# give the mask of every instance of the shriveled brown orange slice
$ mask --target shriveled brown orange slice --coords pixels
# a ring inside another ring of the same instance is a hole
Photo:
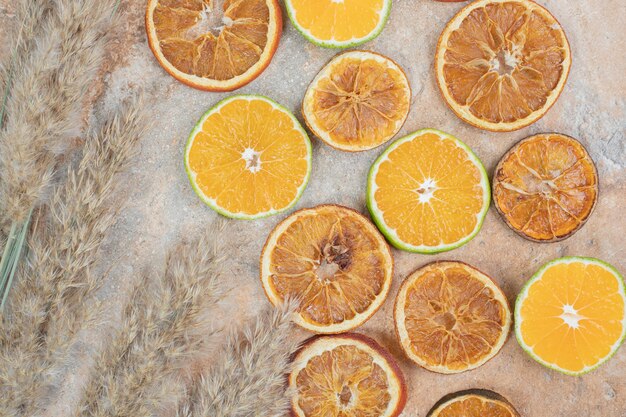
[[[541,242],[552,242],[565,239],[581,228],[590,216],[595,206],[599,191],[597,171],[593,161],[583,146],[576,139],[560,134],[539,134],[522,140],[506,153],[495,169],[493,183],[493,198],[498,211],[509,226],[520,235],[531,240]]]
[[[276,305],[289,298],[299,300],[299,308],[295,322],[304,328],[319,333],[339,333],[353,329],[369,319],[380,307],[388,295],[393,273],[393,260],[389,247],[374,225],[359,213],[344,207],[332,205],[322,205],[317,207],[298,211],[279,224],[269,235],[261,256],[261,278],[264,289],[270,301]]]
[[[500,417],[520,417],[520,415],[510,402],[505,398],[499,394],[492,391],[479,389],[474,389],[450,394],[441,399],[429,413],[427,417]]]
[[[571,62],[570,46],[563,30],[558,22],[545,8],[531,0],[477,0],[467,5],[448,23],[439,40],[435,63],[437,80],[444,98],[453,111],[465,121],[480,128],[496,131],[511,131],[530,125],[542,117],[555,102],[562,91],[569,73]]]
[[[299,417],[395,417],[402,413],[406,400],[406,384],[400,369],[390,354],[374,340],[360,334],[345,334],[341,335],[315,337],[307,341],[295,356],[292,372],[289,377],[289,384],[292,391],[292,415]]]
[[[211,91],[232,91],[254,80],[269,64],[277,48],[282,31],[282,13],[277,0],[148,0],[146,16],[146,29],[150,47],[161,66],[174,77],[185,84],[199,89]]]
[[[468,265],[460,262],[445,261],[431,263],[419,269],[409,276],[402,284],[396,299],[394,315],[397,334],[401,345],[407,356],[419,365],[431,371],[448,374],[463,372],[481,366],[498,353],[506,341],[511,324],[511,314],[508,302],[505,296],[495,283],[483,273]]]
[[[392,60],[376,53],[365,51],[350,51],[337,56],[324,67],[309,86],[303,101],[303,116],[310,129],[322,140],[335,148],[346,151],[362,151],[374,148],[390,140],[400,129],[408,116],[411,99],[411,92],[408,80],[402,69]]]

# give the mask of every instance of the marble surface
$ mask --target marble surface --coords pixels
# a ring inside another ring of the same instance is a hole
[[[435,256],[417,255],[394,250],[396,271],[389,298],[377,314],[357,330],[376,339],[396,356],[408,380],[409,398],[403,417],[422,417],[439,398],[451,392],[472,388],[493,389],[511,400],[524,417],[563,416],[626,417],[626,348],[621,348],[607,364],[583,377],[568,377],[542,367],[523,352],[512,335],[499,355],[478,370],[452,376],[437,375],[413,365],[403,354],[395,338],[392,317],[393,299],[403,278],[418,267],[437,259],[461,260],[479,268],[498,281],[512,304],[523,284],[542,264],[559,256],[576,255],[599,257],[626,274],[626,225],[622,210],[626,210],[626,63],[624,27],[626,23],[626,8],[621,0],[540,0],[561,22],[570,40],[574,64],[562,95],[548,114],[534,125],[513,133],[491,133],[466,125],[449,110],[438,92],[432,68],[437,39],[445,24],[463,4],[420,0],[394,0],[390,19],[381,36],[363,47],[393,57],[406,71],[414,93],[410,115],[400,135],[428,126],[450,132],[466,142],[481,158],[490,175],[501,156],[518,140],[535,133],[553,131],[577,137],[589,150],[598,167],[601,184],[600,199],[594,214],[579,232],[561,243],[539,244],[526,241],[507,228],[492,206],[479,235],[463,248]],[[178,83],[159,67],[148,48],[143,27],[144,0],[122,1],[122,22],[101,83],[94,87],[102,93],[91,116],[93,121],[139,86],[147,89],[152,118],[136,162],[122,180],[126,184],[118,196],[127,201],[102,253],[102,269],[111,271],[102,295],[109,307],[107,319],[114,323],[130,286],[141,272],[161,266],[165,251],[179,240],[195,236],[219,218],[195,196],[183,169],[183,148],[188,134],[203,112],[227,95],[198,91]],[[235,288],[225,299],[215,317],[229,317],[234,325],[252,317],[267,301],[258,279],[258,257],[268,233],[287,213],[259,221],[229,221],[227,238],[229,285]],[[237,92],[266,94],[299,115],[300,103],[308,83],[336,51],[323,49],[305,41],[286,18],[283,38],[271,65],[257,80]],[[382,149],[356,154],[341,153],[312,138],[314,155],[311,182],[295,209],[326,203],[343,204],[365,213],[365,186],[368,169]],[[78,364],[56,399],[60,411],[76,397],[82,366]],[[12,0],[0,0],[0,40],[4,25],[13,24]],[[7,59],[7,45],[0,43],[0,58]],[[305,339],[308,333],[296,329],[294,337]]]

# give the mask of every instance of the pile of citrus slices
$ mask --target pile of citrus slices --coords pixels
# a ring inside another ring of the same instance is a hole
[[[419,129],[391,142],[372,164],[364,191],[371,220],[351,208],[329,204],[302,209],[286,217],[269,233],[260,258],[260,278],[264,292],[273,305],[297,299],[294,323],[316,334],[297,352],[289,379],[293,415],[301,417],[332,416],[394,417],[401,413],[407,398],[406,382],[393,356],[373,338],[350,332],[367,321],[386,303],[394,277],[393,248],[427,255],[452,250],[470,242],[479,233],[492,199],[503,221],[521,237],[537,243],[557,242],[572,236],[590,217],[599,198],[598,173],[590,154],[577,139],[557,133],[531,135],[513,146],[498,162],[491,181],[478,155],[464,141],[437,129]],[[612,266],[594,258],[566,257],[549,262],[532,277],[518,295],[513,311],[497,280],[463,262],[441,260],[423,265],[405,278],[395,296],[393,312],[398,348],[414,363],[430,371],[446,374],[470,371],[493,359],[504,346],[512,327],[522,348],[537,362],[566,374],[579,375],[597,368],[614,354],[626,336],[626,296],[623,278]],[[547,9],[530,0],[476,0],[463,7],[442,30],[435,56],[435,76],[444,101],[464,122],[489,131],[513,131],[527,126],[542,118],[562,93],[572,64],[570,47],[562,27]],[[185,151],[185,167],[194,190],[207,205],[226,217],[253,220],[283,212],[293,207],[306,188],[312,169],[312,149],[308,133],[288,109],[262,95],[235,95],[218,102],[200,120],[189,137]],[[145,19],[149,44],[162,68],[186,85],[210,91],[232,91],[255,80],[270,63],[282,33],[282,12],[277,0],[149,0]],[[311,133],[338,151],[365,152],[386,144],[398,134],[408,117],[412,101],[410,82],[401,66],[390,58],[368,50],[351,50],[335,56],[310,83],[302,99],[301,115]],[[308,40],[321,47],[347,49],[373,40],[384,28],[392,6],[392,0],[284,0],[291,24]],[[489,390],[468,390],[444,396],[429,412],[430,417],[463,416],[516,417],[520,415],[505,398]]]

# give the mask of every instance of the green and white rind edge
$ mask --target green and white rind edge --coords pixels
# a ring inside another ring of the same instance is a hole
[[[367,36],[360,38],[356,38],[346,41],[326,41],[320,40],[313,36],[311,32],[301,26],[295,18],[296,12],[293,7],[291,0],[285,0],[284,2],[290,20],[294,26],[307,40],[316,45],[321,47],[335,49],[343,49],[358,46],[370,41],[378,37],[384,28],[388,20],[391,10],[392,4],[392,0],[385,0],[384,6],[380,13],[382,17],[374,30]]]
[[[523,287],[516,300],[514,314],[515,326],[515,333],[518,343],[523,350],[537,362],[548,368],[570,376],[579,376],[591,372],[606,362],[615,354],[626,338],[626,311],[622,323],[622,335],[616,342],[607,356],[603,358],[595,365],[586,367],[579,371],[575,372],[566,370],[544,360],[535,354],[532,348],[524,342],[521,332],[521,302],[526,299],[530,286],[539,279],[548,268],[557,264],[579,262],[586,264],[593,264],[604,267],[611,271],[616,278],[621,295],[626,300],[626,294],[624,277],[611,265],[597,258],[571,256],[559,258],[547,263],[538,270]]]
[[[268,217],[289,210],[297,203],[305,189],[309,181],[312,167],[312,146],[308,135],[294,115],[287,109],[273,100],[267,97],[259,95],[233,95],[219,102],[204,114],[195,126],[188,138],[185,150],[185,169],[191,184],[195,192],[205,204],[218,213],[226,217],[243,220],[253,220]],[[284,208],[274,209],[252,215],[244,213],[234,213],[219,206],[215,200],[205,195],[198,187],[195,180],[197,175],[191,169],[189,165],[189,153],[194,139],[198,132],[202,130],[202,126],[205,120],[212,114],[219,111],[222,107],[237,99],[243,99],[251,101],[259,99],[265,101],[274,107],[288,114],[294,123],[294,127],[304,136],[307,149],[308,170],[303,182],[292,202]]]
[[[469,242],[477,235],[481,228],[489,208],[491,197],[491,190],[487,173],[481,161],[467,145],[455,137],[439,130],[433,129],[421,129],[397,140],[393,143],[376,159],[369,172],[367,184],[366,199],[367,205],[373,220],[380,230],[394,247],[410,252],[425,254],[434,254],[455,249]],[[383,214],[379,209],[375,200],[374,195],[377,189],[374,179],[378,171],[380,164],[386,160],[389,153],[404,143],[409,141],[420,135],[427,133],[433,133],[441,137],[453,140],[456,144],[467,152],[468,156],[481,173],[482,179],[481,183],[484,191],[483,200],[483,208],[477,215],[478,221],[476,226],[470,234],[456,242],[449,244],[444,244],[437,246],[415,245],[402,241],[395,230],[386,225],[384,221]]]

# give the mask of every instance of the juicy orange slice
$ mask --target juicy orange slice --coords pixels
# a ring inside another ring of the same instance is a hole
[[[269,64],[277,48],[282,30],[282,13],[277,0],[148,0],[146,17],[146,29],[150,47],[161,66],[176,79],[195,88],[211,91],[232,91],[254,80]]]
[[[292,391],[292,414],[298,417],[346,417],[350,416],[373,417],[396,417],[401,413],[406,401],[406,384],[400,369],[388,352],[372,339],[358,334],[345,334],[338,336],[329,336],[315,337],[306,342],[296,355],[294,360],[293,369],[289,377],[289,384]]]
[[[543,7],[531,0],[479,0],[472,2],[458,13],[447,25],[439,40],[436,56],[436,77],[442,93],[447,103],[458,116],[474,126],[493,131],[511,131],[530,125],[542,117],[555,102],[563,89],[571,67],[571,57],[569,44],[562,28],[553,16]]]
[[[448,134],[432,129],[424,129],[400,139],[390,145],[372,166],[368,179],[367,202],[374,221],[392,244],[399,249],[422,253],[433,253],[454,249],[470,241],[479,231],[489,206],[490,196],[488,177],[481,162],[464,143]]]
[[[303,0],[285,0],[285,5],[292,23],[305,38],[319,46],[333,48],[346,48],[362,44],[371,40],[378,36],[386,24],[392,5],[392,0]]]
[[[511,323],[511,314],[506,297],[494,282],[487,276],[470,266],[459,262],[435,262],[417,270],[404,281],[397,296],[394,315],[396,328],[400,343],[407,356],[419,365],[431,371],[447,374],[463,372],[479,367],[495,356],[506,342]]]
[[[520,417],[520,415],[510,403],[502,396],[492,391],[484,390],[467,390],[460,392],[447,395],[429,412],[427,417],[459,417],[463,416],[490,417]]]
[[[617,350],[626,336],[626,296],[623,277],[611,266],[597,259],[574,257],[556,259],[542,267],[529,281],[519,295],[515,307],[516,333],[518,341],[524,350],[537,361],[545,366],[570,375],[579,375],[593,370],[608,360]]]
[[[595,206],[599,194],[597,173],[594,163],[583,146],[575,139],[559,134],[540,134],[526,139],[515,145],[501,160],[495,170],[493,188],[494,201],[497,209],[509,226],[519,234],[531,240],[542,242],[552,242],[565,239],[578,230],[589,218]]]
[[[389,248],[384,239],[367,219],[355,211],[339,206],[324,205],[298,211],[279,224],[268,237],[261,258],[261,278],[264,289],[271,302],[276,305],[288,298],[300,300],[299,310],[295,322],[306,329],[320,333],[337,333],[350,330],[362,324],[378,310],[388,295],[393,273],[393,259]]]
[[[307,184],[311,168],[311,146],[308,136],[293,114],[271,100],[260,96],[243,96],[239,95],[223,100],[205,114],[190,135],[185,152],[185,166],[192,185],[199,197],[209,206],[224,216],[241,219],[253,219],[272,215],[290,208],[297,202]]]
[[[361,151],[371,149],[384,143],[393,137],[400,129],[408,116],[411,99],[411,90],[407,79],[402,69],[390,59],[375,53],[364,51],[351,51],[337,56],[318,74],[309,87],[303,101],[303,113],[306,123],[317,136],[335,148],[348,151]]]

